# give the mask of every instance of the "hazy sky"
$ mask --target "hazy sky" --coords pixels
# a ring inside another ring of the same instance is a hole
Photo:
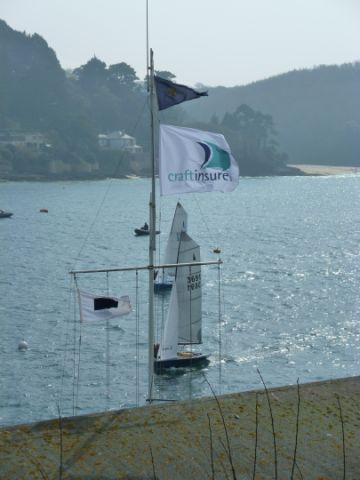
[[[297,68],[311,67],[321,64],[339,64],[360,59],[360,0],[149,0],[150,10],[150,44],[155,52],[155,67],[160,70],[169,70],[176,74],[179,81],[194,85],[197,81],[209,85],[235,85],[244,84]],[[30,33],[36,32],[43,36],[55,51],[63,67],[70,68],[82,65],[94,54],[108,64],[124,61],[134,67],[140,77],[145,76],[145,22],[146,0],[0,0],[0,16],[13,28]]]

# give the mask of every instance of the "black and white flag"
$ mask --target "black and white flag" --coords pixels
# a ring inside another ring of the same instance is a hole
[[[107,320],[128,314],[132,309],[129,296],[123,296],[119,298],[113,297],[94,295],[78,290],[78,294],[80,311],[80,321],[83,322],[103,320]]]

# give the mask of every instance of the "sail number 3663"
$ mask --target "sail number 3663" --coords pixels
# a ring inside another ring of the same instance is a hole
[[[187,276],[187,290],[190,291],[192,291],[201,288],[201,274],[199,271],[199,273]]]

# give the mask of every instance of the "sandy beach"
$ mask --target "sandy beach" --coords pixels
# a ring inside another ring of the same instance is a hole
[[[288,166],[297,168],[301,170],[305,173],[309,175],[334,175],[349,174],[360,173],[360,169],[356,167],[346,166],[319,165],[303,164],[292,164]]]

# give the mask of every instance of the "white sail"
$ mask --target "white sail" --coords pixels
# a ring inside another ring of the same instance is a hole
[[[177,267],[176,279],[175,283],[177,292],[178,302],[178,344],[198,344],[202,342],[202,306],[201,283],[201,266]],[[181,232],[180,241],[178,263],[200,262],[200,246],[185,232]]]
[[[158,359],[162,360],[166,360],[178,357],[177,356],[178,334],[178,319],[179,315],[178,300],[176,285],[174,285],[171,292],[169,307],[165,323],[163,335],[159,350]]]
[[[175,211],[170,232],[165,252],[164,264],[173,264],[177,263],[178,256],[179,250],[179,245],[181,232],[187,232],[187,227],[188,219],[187,213],[180,203],[178,201]],[[171,277],[175,277],[175,268],[173,269],[166,269],[165,276]]]

